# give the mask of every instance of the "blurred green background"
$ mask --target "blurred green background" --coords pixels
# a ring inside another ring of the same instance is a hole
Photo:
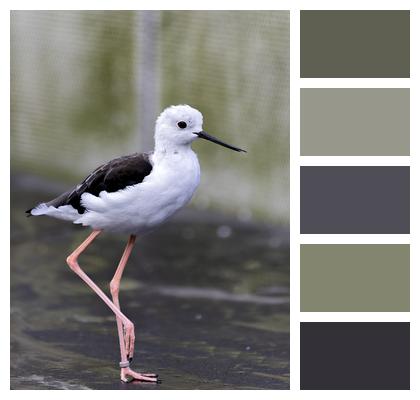
[[[117,156],[152,149],[154,122],[161,110],[171,104],[189,104],[203,112],[205,130],[227,142],[249,150],[246,155],[238,154],[206,142],[194,144],[202,166],[202,182],[192,203],[199,209],[212,209],[229,213],[243,221],[256,220],[287,224],[289,220],[289,11],[12,11],[11,16],[11,158],[13,173],[26,173],[75,184],[99,164]]]

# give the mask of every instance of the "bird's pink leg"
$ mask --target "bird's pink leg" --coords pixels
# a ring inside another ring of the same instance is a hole
[[[142,377],[152,377],[157,378],[157,374],[140,374],[130,369],[129,366],[134,353],[134,345],[129,354],[127,344],[124,339],[123,325],[121,319],[117,316],[116,316],[121,356],[121,361],[120,365],[121,369],[121,380],[127,382],[129,377],[142,380]],[[130,235],[128,242],[113,278],[110,283],[110,289],[114,305],[120,310],[119,296],[120,282],[126,265],[135,243],[136,237],[135,235]],[[128,355],[129,360],[126,359]]]
[[[67,263],[72,270],[96,293],[114,313],[121,321],[125,331],[125,342],[127,346],[127,353],[131,354],[134,348],[134,325],[113,303],[105,294],[90,278],[80,267],[78,263],[78,258],[102,231],[98,230],[94,230],[84,242],[73,252],[67,257]],[[157,378],[134,373],[135,374],[134,378],[145,381],[156,382]]]
[[[113,277],[110,283],[110,290],[112,297],[113,302],[116,307],[120,309],[119,297],[119,293],[120,283],[126,264],[134,246],[134,244],[136,237],[133,235],[131,235],[125,249],[121,259]],[[122,322],[117,316],[116,318],[120,345],[121,359],[122,364],[127,362],[127,357],[132,358],[134,354],[127,354],[127,348],[124,339],[123,329]]]

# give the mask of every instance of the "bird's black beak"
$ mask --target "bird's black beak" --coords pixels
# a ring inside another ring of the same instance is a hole
[[[244,150],[239,148],[228,144],[210,135],[204,131],[200,131],[202,132],[195,132],[195,133],[198,137],[215,143],[238,152],[247,152]]]

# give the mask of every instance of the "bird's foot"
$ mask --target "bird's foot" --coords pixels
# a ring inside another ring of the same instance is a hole
[[[128,367],[123,367],[125,368],[121,368],[121,381],[128,383],[134,380],[143,381],[143,382],[160,383],[158,379],[158,375],[157,374],[147,373],[138,373],[132,370]]]

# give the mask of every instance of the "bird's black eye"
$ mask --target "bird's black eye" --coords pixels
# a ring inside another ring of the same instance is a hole
[[[187,123],[185,121],[181,121],[177,123],[178,127],[182,129],[185,129],[187,127]]]

